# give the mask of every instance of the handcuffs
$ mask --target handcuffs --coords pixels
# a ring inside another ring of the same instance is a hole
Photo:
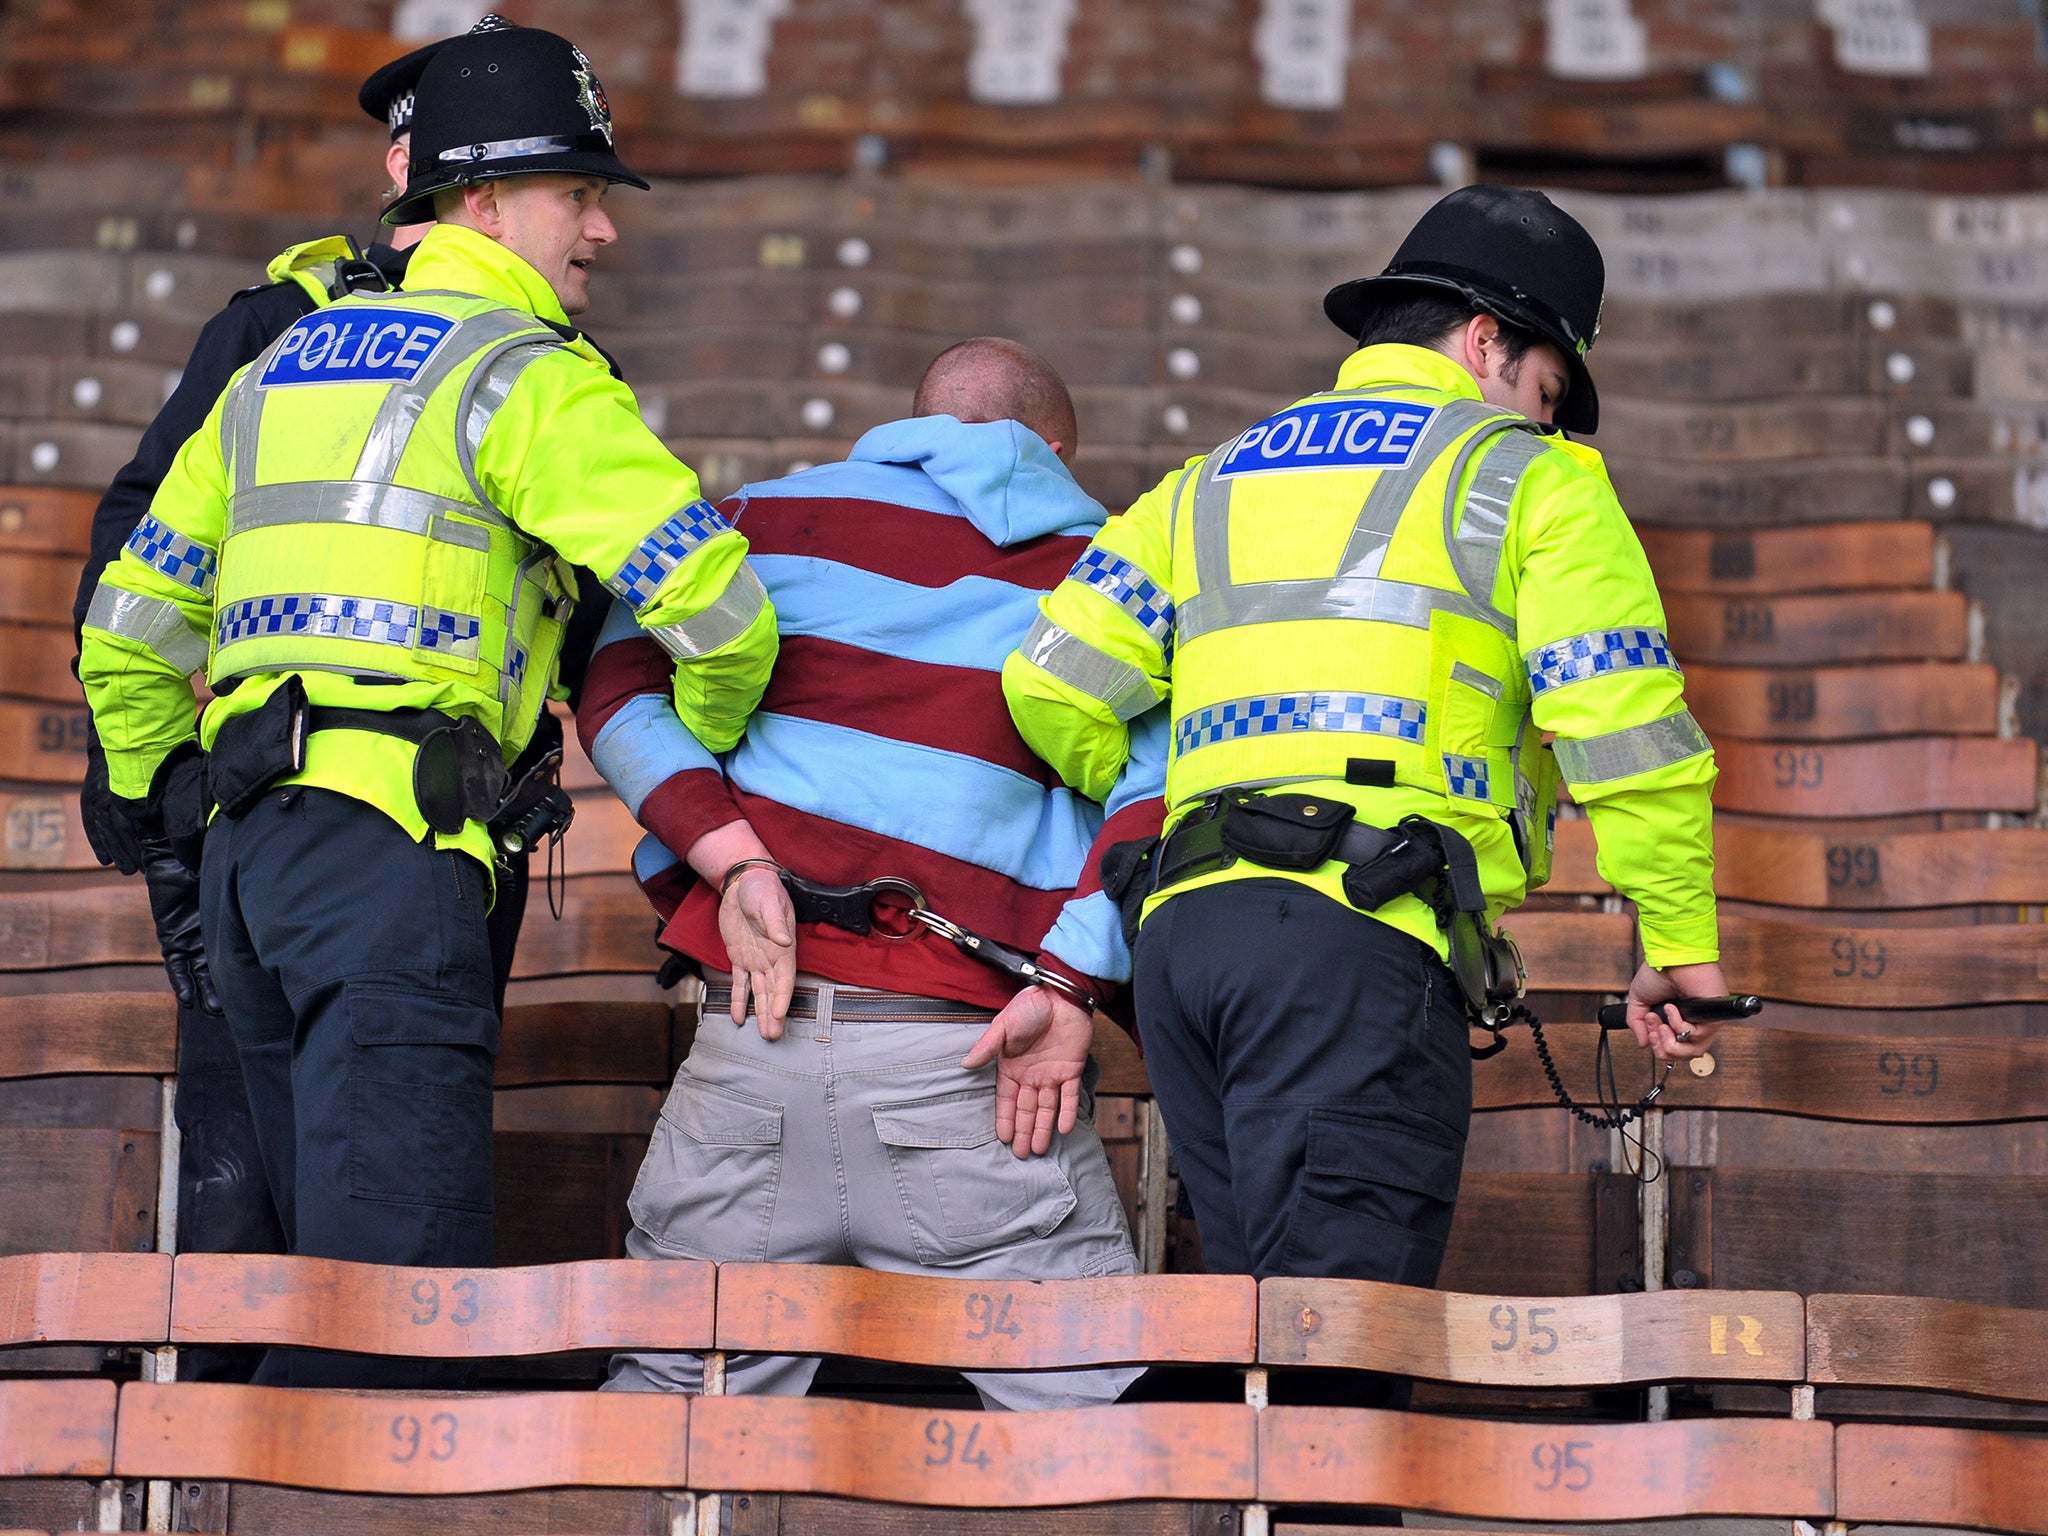
[[[956,945],[962,952],[1022,984],[1046,986],[1091,1014],[1101,1007],[1100,1000],[1076,982],[1045,967],[1025,953],[977,933],[931,909],[922,890],[909,880],[885,875],[855,885],[833,886],[807,880],[768,860],[742,860],[733,870],[750,863],[777,869],[798,923],[826,923],[860,935],[895,942],[917,937],[915,931],[896,933],[878,927],[874,921],[877,901],[894,897],[904,902],[908,920]]]

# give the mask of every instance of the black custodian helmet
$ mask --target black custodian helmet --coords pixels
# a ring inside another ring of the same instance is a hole
[[[1483,184],[1464,187],[1443,197],[1413,226],[1382,275],[1342,283],[1324,298],[1325,314],[1348,335],[1357,339],[1374,310],[1411,295],[1417,286],[1454,290],[1477,309],[1533,332],[1559,349],[1567,362],[1571,384],[1555,415],[1559,427],[1590,435],[1598,426],[1598,395],[1584,360],[1598,333],[1604,290],[1604,263],[1598,246],[1585,228],[1538,191]]]
[[[434,193],[494,178],[550,172],[599,177],[645,190],[649,185],[616,157],[608,99],[587,58],[570,40],[538,28],[512,27],[448,39],[428,62],[418,81],[407,185],[381,213],[386,226],[430,220]]]
[[[358,102],[367,115],[384,124],[393,141],[410,130],[415,108],[417,84],[427,64],[454,39],[443,38],[420,47],[382,66],[366,79],[359,91]],[[494,12],[484,16],[470,30],[471,34],[505,29],[517,25]]]

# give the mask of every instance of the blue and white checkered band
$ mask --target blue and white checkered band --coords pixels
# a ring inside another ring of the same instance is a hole
[[[511,657],[508,674],[511,682],[515,688],[521,685],[529,660],[529,651],[524,647],[515,646]]]
[[[1663,631],[1647,628],[1625,628],[1591,632],[1538,648],[1524,659],[1533,692],[1537,694],[1609,673],[1642,668],[1661,668],[1680,671]]]
[[[1137,566],[1106,550],[1092,547],[1085,551],[1067,578],[1081,583],[1119,603],[1148,633],[1170,656],[1175,608],[1171,599]]]
[[[1180,756],[1214,743],[1254,736],[1297,731],[1356,732],[1395,736],[1404,741],[1420,742],[1425,730],[1426,706],[1422,701],[1374,694],[1308,693],[1249,697],[1210,707],[1175,721],[1175,755]]]
[[[1487,758],[1446,753],[1442,757],[1449,793],[1454,796],[1483,801],[1489,800],[1489,767]]]
[[[481,623],[477,617],[390,601],[325,594],[290,594],[244,600],[221,610],[216,617],[218,650],[248,639],[288,635],[306,635],[423,650],[474,659],[480,643]]]
[[[127,541],[126,548],[160,572],[204,595],[210,595],[214,586],[218,562],[215,551],[174,531],[150,515],[145,514]]]
[[[641,543],[634,553],[605,584],[637,611],[649,602],[668,575],[698,547],[733,527],[708,503],[700,500],[670,516]]]

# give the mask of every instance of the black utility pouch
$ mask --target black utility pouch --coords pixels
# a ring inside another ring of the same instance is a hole
[[[507,773],[500,747],[487,728],[467,716],[452,725],[432,731],[421,740],[414,767],[414,793],[420,813],[431,829],[445,835],[459,834],[470,818],[488,823],[498,811],[506,789]]]
[[[307,698],[301,678],[292,674],[255,710],[223,723],[207,761],[208,787],[215,802],[229,819],[242,817],[276,781],[304,769],[307,737]]]
[[[1104,891],[1118,906],[1126,944],[1135,943],[1144,904],[1153,889],[1152,874],[1155,854],[1160,844],[1158,836],[1116,843],[1105,851],[1098,865]]]
[[[1347,803],[1299,794],[1231,794],[1223,816],[1221,834],[1224,846],[1243,858],[1267,868],[1299,872],[1314,870],[1334,856],[1339,842],[1356,809]]]
[[[1420,818],[1406,818],[1396,829],[1397,841],[1373,859],[1347,869],[1342,882],[1347,900],[1361,911],[1375,911],[1400,895],[1420,894],[1444,870],[1444,854],[1433,825]]]

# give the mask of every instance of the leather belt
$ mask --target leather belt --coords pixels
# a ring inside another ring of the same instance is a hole
[[[1153,862],[1154,874],[1152,890],[1159,891],[1179,882],[1233,867],[1241,856],[1224,845],[1223,820],[1227,805],[1220,795],[1197,804],[1162,842]],[[1347,865],[1364,865],[1404,840],[1401,835],[1354,820],[1346,827],[1329,857]]]
[[[835,989],[830,1013],[834,1023],[985,1023],[995,1017],[996,1010],[953,1000],[864,989]],[[801,986],[794,989],[789,1017],[810,1020],[819,1017],[820,988]],[[705,986],[703,1009],[706,1015],[730,1012],[732,987],[716,983]]]

